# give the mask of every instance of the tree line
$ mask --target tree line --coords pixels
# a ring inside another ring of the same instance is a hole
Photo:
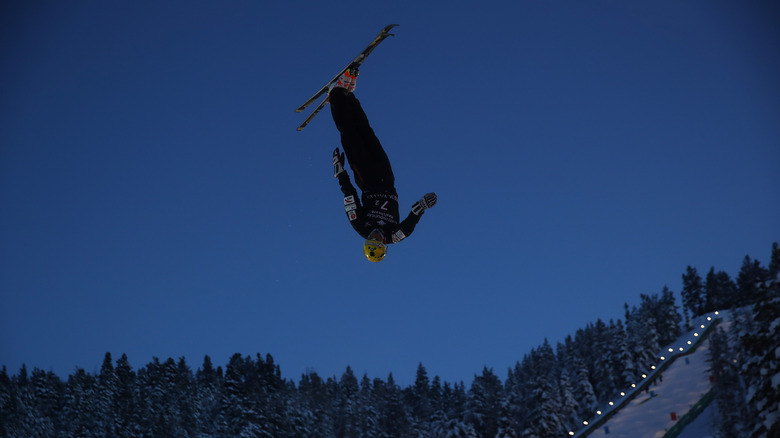
[[[726,330],[718,328],[712,335],[710,344],[711,368],[715,381],[713,387],[714,397],[719,413],[716,419],[717,430],[725,437],[780,437],[780,275],[780,261],[777,244],[773,244],[772,261],[767,269],[746,256],[736,286],[742,293],[732,305],[733,309],[732,325]]]
[[[780,338],[780,300],[776,278],[780,269],[780,252],[775,242],[768,269],[747,256],[736,281],[712,268],[704,281],[691,266],[683,273],[682,310],[676,305],[674,293],[666,286],[657,294],[641,294],[638,306],[625,305],[625,319],[592,322],[553,346],[547,339],[507,370],[504,381],[486,366],[467,386],[462,382],[444,382],[437,376],[430,377],[425,367],[419,363],[414,383],[401,388],[390,373],[385,379],[357,376],[349,366],[341,376],[321,377],[315,372],[304,373],[297,382],[282,377],[281,369],[270,354],[253,356],[233,355],[224,368],[214,364],[208,355],[194,372],[186,359],[157,359],[134,371],[125,354],[115,361],[107,352],[98,373],[77,369],[64,380],[52,372],[24,366],[12,376],[4,366],[0,372],[0,436],[7,437],[387,437],[561,437],[576,429],[601,406],[648,372],[662,346],[674,341],[691,318],[714,309],[739,308],[743,315],[730,335],[718,332],[712,336],[723,349],[713,346],[713,367],[717,380],[717,403],[730,413],[732,404],[757,419],[752,424],[731,419],[720,424],[724,431],[750,432],[759,437],[762,431],[776,431],[777,395],[777,345]]]

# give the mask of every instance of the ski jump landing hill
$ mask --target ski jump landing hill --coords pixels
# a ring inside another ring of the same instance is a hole
[[[709,341],[705,341],[712,330],[720,321],[719,311],[696,318],[692,323],[694,329],[682,335],[678,340],[662,349],[657,358],[658,362],[650,367],[640,380],[622,392],[604,408],[595,412],[592,419],[583,421],[583,428],[568,433],[572,437],[643,438],[654,438],[678,436],[681,430],[694,419],[711,400],[710,390],[712,384],[709,372]]]

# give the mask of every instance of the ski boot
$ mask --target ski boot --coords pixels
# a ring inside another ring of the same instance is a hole
[[[356,84],[356,80],[359,72],[357,67],[349,67],[339,78],[336,82],[332,83],[329,88],[329,93],[335,88],[343,88],[349,93],[355,92]]]

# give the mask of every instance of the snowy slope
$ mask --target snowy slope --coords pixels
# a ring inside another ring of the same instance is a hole
[[[613,414],[606,409],[592,421],[597,421],[600,415],[612,415],[605,424],[600,424],[596,430],[582,429],[576,436],[606,437],[613,438],[660,438],[677,422],[672,419],[672,412],[679,419],[689,411],[691,406],[700,400],[711,388],[707,360],[709,356],[709,339],[702,340],[693,353],[688,354],[697,343],[698,339],[715,320],[716,313],[698,318],[694,324],[695,329],[682,335],[676,342],[666,347],[659,357],[655,370],[633,389],[614,401],[615,406],[621,405],[625,398],[635,397]],[[713,435],[710,418],[714,415],[712,405],[692,424],[688,425],[680,436],[701,438]],[[662,370],[662,363],[674,360],[672,363]]]

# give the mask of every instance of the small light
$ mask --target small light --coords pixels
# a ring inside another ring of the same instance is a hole
[[[700,328],[704,329],[705,327],[706,326],[702,324],[700,327]]]
[[[597,415],[601,415],[602,413],[602,411],[598,410],[596,411]]]
[[[679,351],[683,352],[681,351],[684,351],[684,348],[682,347],[680,347],[679,350]]]
[[[647,376],[647,375],[643,373],[642,376],[643,379],[648,377]]]
[[[620,392],[621,397],[622,396],[625,396],[625,392]]]
[[[720,313],[717,311],[715,311],[714,314],[717,315]]]
[[[711,317],[707,317],[707,320],[710,321],[711,321]]]
[[[609,403],[610,406],[613,406],[614,404],[611,400]]]
[[[575,433],[573,431],[569,431],[569,435],[572,436],[574,436]]]
[[[632,389],[633,388],[636,388],[636,384],[631,384]]]
[[[657,369],[656,368],[655,364],[654,366],[653,364],[650,368],[653,370]]]
[[[698,337],[698,333],[694,333],[694,337]]]
[[[662,356],[661,355],[660,360],[665,360],[665,358],[666,357]]]
[[[584,422],[583,420],[583,425],[588,425],[589,424],[587,420],[585,420]]]
[[[693,343],[691,341],[687,341],[687,344],[690,345]]]
[[[673,348],[669,348],[668,350],[669,352],[673,352]]]

